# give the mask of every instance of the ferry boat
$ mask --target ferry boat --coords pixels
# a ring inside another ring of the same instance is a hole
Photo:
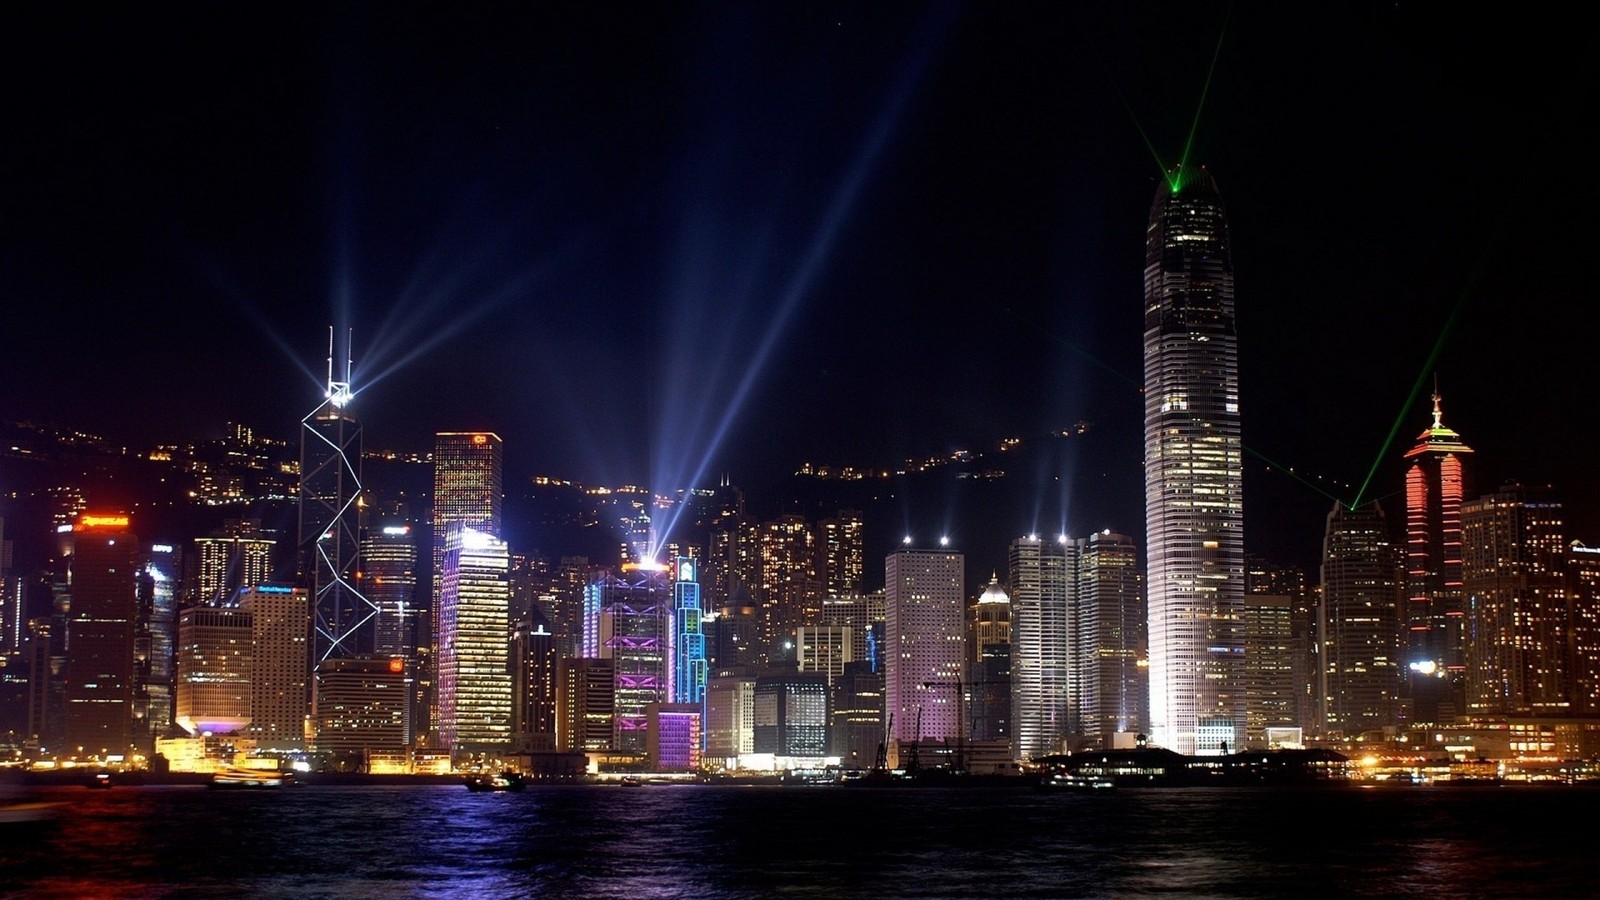
[[[293,773],[288,771],[257,769],[235,766],[229,766],[214,773],[209,783],[209,787],[223,789],[247,789],[278,788],[293,783]]]
[[[469,791],[482,792],[522,791],[526,785],[521,773],[507,771],[496,774],[484,773],[469,775],[464,780],[465,784]]]

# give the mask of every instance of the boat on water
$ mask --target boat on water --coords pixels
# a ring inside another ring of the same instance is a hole
[[[221,789],[250,789],[277,788],[293,784],[293,773],[289,771],[259,769],[231,766],[215,772],[209,783],[209,787]]]
[[[1067,772],[1056,772],[1040,777],[1039,786],[1042,790],[1056,791],[1060,790],[1071,791],[1089,791],[1115,789],[1117,784],[1112,777],[1101,775],[1078,774]]]
[[[463,781],[470,792],[484,792],[523,791],[526,782],[520,773],[507,771],[498,773],[484,773],[469,775]]]
[[[62,805],[61,802],[30,800],[0,803],[0,834],[12,834],[31,826],[39,826],[53,821]]]
[[[111,773],[107,772],[97,772],[86,782],[86,786],[90,788],[101,789],[108,789],[112,787],[114,782]]]
[[[620,786],[627,787],[639,787],[644,786],[645,782],[636,776],[629,775],[622,777],[619,781]]]

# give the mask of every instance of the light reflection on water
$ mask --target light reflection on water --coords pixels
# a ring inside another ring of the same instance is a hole
[[[8,896],[49,898],[402,897],[766,898],[771,897],[1204,897],[1516,895],[1573,896],[1591,893],[1594,868],[1580,832],[1556,824],[1578,820],[1600,794],[1591,789],[1513,788],[1341,790],[1151,789],[1085,794],[1041,794],[1025,789],[746,787],[678,785],[626,790],[608,786],[531,787],[522,793],[481,794],[453,785],[358,787],[310,785],[269,792],[215,792],[193,787],[50,788],[32,793],[63,804],[50,829],[0,832],[0,889]]]

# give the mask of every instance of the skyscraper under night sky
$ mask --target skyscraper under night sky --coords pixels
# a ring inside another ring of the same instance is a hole
[[[1410,720],[1428,724],[1450,723],[1464,710],[1465,655],[1462,524],[1461,511],[1469,486],[1468,455],[1473,452],[1455,431],[1443,425],[1439,394],[1434,391],[1432,423],[1406,453],[1406,602],[1402,621],[1405,643],[1401,650]]]
[[[1225,210],[1214,179],[1203,169],[1173,169],[1158,188],[1149,219],[1146,248],[1144,338],[1145,471],[1148,568],[1148,617],[1151,736],[1156,743],[1182,753],[1217,753],[1238,746],[1244,728],[1244,575],[1241,438],[1233,270]]]
[[[343,381],[335,381],[333,332],[330,328],[327,387],[321,404],[302,420],[299,495],[298,561],[297,578],[310,593],[313,611],[314,661],[371,652],[376,609],[357,587],[362,506],[361,501],[362,429],[349,404],[353,399],[348,358]]]

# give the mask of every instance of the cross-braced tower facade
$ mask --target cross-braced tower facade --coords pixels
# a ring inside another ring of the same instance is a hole
[[[357,578],[362,521],[361,426],[350,408],[353,397],[348,356],[344,381],[334,381],[333,332],[330,328],[327,389],[320,405],[302,420],[300,466],[297,577],[311,594],[313,610],[313,661],[371,653],[377,607],[358,589]]]

